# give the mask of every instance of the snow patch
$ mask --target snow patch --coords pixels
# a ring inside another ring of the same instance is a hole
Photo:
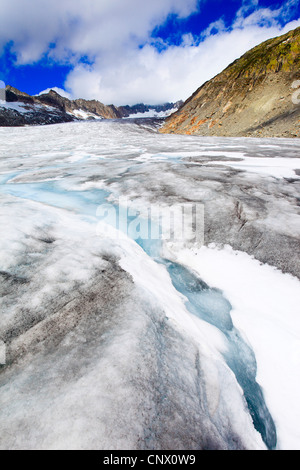
[[[242,156],[243,161],[238,162],[234,161],[219,161],[209,162],[209,165],[227,165],[231,167],[245,171],[262,174],[263,175],[271,176],[277,178],[295,178],[299,179],[300,175],[295,174],[295,169],[300,169],[300,158],[292,158],[278,157],[270,158],[252,157]],[[235,157],[237,156],[235,153],[231,155]]]
[[[93,113],[85,111],[81,109],[77,109],[70,112],[68,112],[68,114],[73,115],[78,118],[81,119],[87,120],[88,119],[99,119],[97,120],[104,119],[101,117]]]
[[[235,325],[249,341],[255,353],[257,361],[257,380],[263,388],[269,408],[276,425],[278,436],[278,448],[283,450],[300,449],[300,433],[299,429],[300,411],[299,395],[300,371],[300,280],[288,274],[284,274],[271,266],[262,264],[245,253],[232,250],[229,246],[223,249],[211,246],[203,247],[199,250],[183,250],[175,255],[177,261],[194,270],[207,283],[222,290],[233,307],[231,314]]]

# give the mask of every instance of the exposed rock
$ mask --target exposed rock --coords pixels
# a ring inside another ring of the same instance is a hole
[[[96,100],[90,100],[78,99],[71,102],[71,108],[74,112],[74,109],[80,109],[89,112],[107,119],[121,118],[122,116],[121,112],[113,105],[106,105]]]
[[[17,89],[13,87],[8,85],[5,89],[6,95],[6,101],[9,102],[13,102],[20,101],[24,103],[33,104],[35,100],[33,99],[35,98],[26,93],[22,92]]]
[[[284,35],[267,41],[252,49],[230,65],[221,73],[201,86],[184,104],[180,110],[169,117],[161,130],[162,133],[168,133],[191,134],[209,136],[300,137],[299,125],[300,117],[299,94],[295,88],[300,77],[300,27]]]
[[[40,95],[35,99],[45,104],[52,106],[56,106],[66,112],[72,113],[77,110],[81,110],[95,115],[95,117],[109,118],[117,118],[121,117],[121,114],[115,106],[111,105],[106,105],[96,100],[86,100],[82,99],[70,100],[67,98],[61,96],[53,90],[51,90],[45,94]]]
[[[0,127],[9,127],[29,125],[36,125],[53,124],[65,122],[70,122],[76,119],[60,109],[52,107],[26,103],[21,101],[11,102],[5,103],[5,107],[0,104]]]

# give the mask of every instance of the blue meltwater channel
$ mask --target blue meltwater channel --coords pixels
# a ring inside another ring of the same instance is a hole
[[[257,365],[254,353],[250,346],[244,341],[239,332],[233,325],[230,313],[232,308],[228,301],[218,289],[211,288],[202,281],[193,273],[182,265],[164,260],[164,262],[167,268],[175,288],[187,298],[186,306],[189,311],[203,320],[219,329],[227,339],[228,348],[223,356],[227,364],[234,373],[239,384],[243,390],[246,401],[256,429],[261,435],[263,440],[269,449],[275,449],[277,441],[276,429],[272,418],[265,403],[264,397],[261,389],[256,380]]]
[[[243,339],[238,330],[234,327],[230,313],[232,309],[232,307],[228,300],[224,297],[221,291],[215,288],[211,288],[205,283],[194,273],[182,265],[160,257],[159,252],[159,244],[155,240],[152,242],[148,240],[137,240],[138,244],[145,250],[147,254],[155,259],[155,261],[166,266],[173,285],[177,291],[184,295],[186,299],[186,306],[189,312],[217,328],[226,338],[228,347],[223,356],[227,364],[234,373],[239,384],[243,390],[244,394],[253,422],[255,428],[261,435],[264,442],[269,449],[275,449],[277,442],[277,435],[275,425],[271,415],[266,405],[261,388],[256,381],[257,366],[254,352],[251,348]]]
[[[189,312],[217,328],[227,340],[228,348],[223,354],[224,359],[234,374],[243,391],[255,428],[261,435],[264,442],[269,449],[274,449],[277,443],[276,428],[266,405],[262,391],[256,380],[257,365],[254,353],[250,346],[244,341],[238,330],[234,327],[230,313],[232,308],[228,301],[218,289],[211,288],[200,279],[195,273],[181,265],[161,257],[162,241],[155,239],[146,239],[135,240],[147,254],[157,262],[165,266],[176,290],[186,297],[186,306]],[[44,203],[48,205],[70,210],[76,213],[94,217],[99,205],[107,203],[108,192],[97,189],[81,191],[67,190],[60,186],[58,182],[52,181],[37,183],[10,183],[3,180],[0,186],[0,191],[15,196]],[[119,215],[125,212],[117,205],[112,205]],[[130,223],[131,219],[126,217],[126,223]]]

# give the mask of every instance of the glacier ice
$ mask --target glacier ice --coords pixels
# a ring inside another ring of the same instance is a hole
[[[137,243],[126,236],[109,238],[97,215],[97,208],[106,201],[116,205],[120,196],[126,196],[143,217],[149,204],[167,206],[175,202],[192,201],[205,202],[208,213],[208,237],[217,223],[230,243],[236,233],[245,231],[240,247],[249,250],[247,239],[261,236],[260,224],[265,233],[272,233],[280,247],[285,241],[285,250],[292,249],[296,241],[299,217],[293,202],[297,173],[288,184],[280,174],[274,177],[231,167],[229,153],[248,156],[260,154],[265,159],[284,152],[297,168],[299,149],[296,143],[287,140],[201,139],[192,137],[159,135],[151,123],[109,122],[100,121],[16,129],[0,129],[0,188],[2,233],[0,243],[1,308],[0,335],[7,347],[7,362],[0,370],[1,395],[0,448],[55,449],[260,449],[276,447],[273,417],[280,442],[288,443],[283,419],[269,396],[280,392],[268,389],[268,380],[259,377],[263,390],[257,382],[262,348],[247,339],[247,323],[241,324],[232,309],[231,291],[228,302],[220,290],[208,286],[187,264],[193,249],[189,244],[160,246],[152,243]],[[271,261],[275,252],[266,252],[263,239],[256,252],[262,261]],[[274,220],[279,207],[284,209],[285,226],[279,228]],[[296,274],[297,266],[290,260],[287,268]],[[231,224],[232,213],[236,215],[237,225]]]

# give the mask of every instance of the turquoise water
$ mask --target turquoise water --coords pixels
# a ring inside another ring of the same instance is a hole
[[[234,327],[230,313],[232,309],[231,305],[219,290],[211,288],[207,285],[193,273],[183,266],[176,263],[165,260],[163,261],[167,268],[175,288],[187,298],[186,305],[188,310],[193,314],[217,328],[227,338],[228,350],[222,354],[227,364],[234,373],[239,384],[243,390],[246,401],[256,429],[261,434],[262,438],[269,449],[275,449],[277,441],[276,428],[272,418],[265,403],[262,391],[256,380],[257,367],[254,352],[242,338],[238,330]]]

